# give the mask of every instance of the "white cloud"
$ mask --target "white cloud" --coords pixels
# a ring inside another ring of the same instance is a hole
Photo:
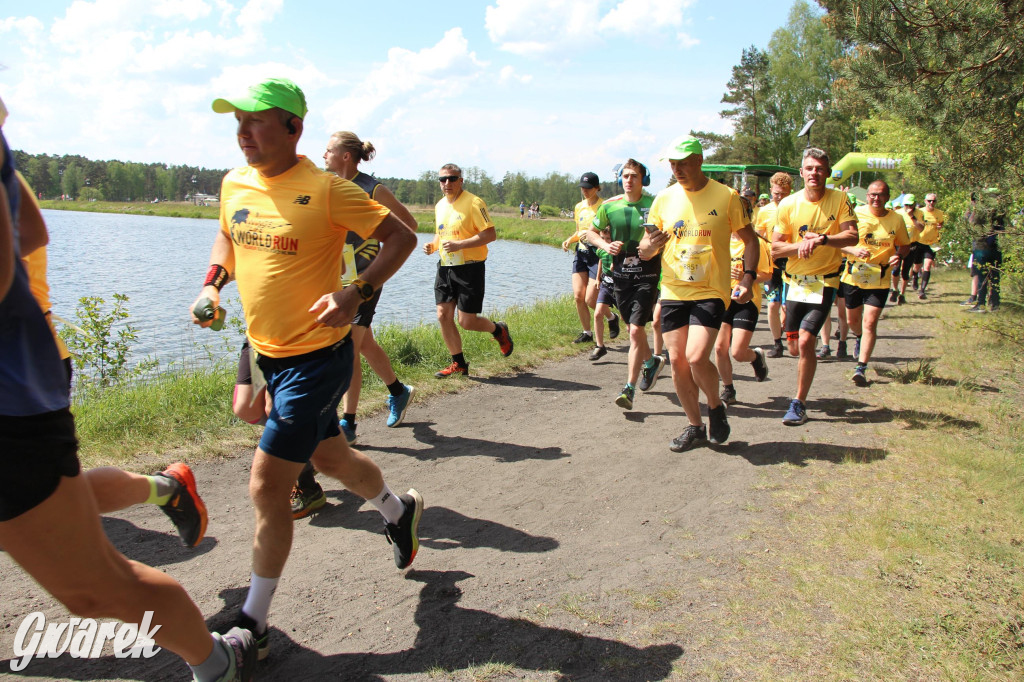
[[[237,22],[239,27],[245,31],[258,31],[262,25],[271,21],[274,17],[281,9],[283,5],[283,0],[251,0],[240,10]]]
[[[373,115],[384,119],[391,115],[389,110],[399,106],[408,106],[411,100],[428,101],[431,107],[441,106],[444,101],[460,94],[476,79],[487,65],[471,51],[461,29],[457,27],[448,30],[437,44],[417,52],[397,47],[389,49],[387,61],[372,68],[363,80],[352,87],[349,95],[328,106],[325,112],[328,130],[362,128]]]
[[[595,43],[625,37],[647,39],[670,31],[683,47],[691,47],[699,42],[678,29],[688,24],[685,12],[696,0],[622,0],[606,11],[610,2],[578,0],[497,0],[495,5],[486,7],[485,24],[490,39],[504,51],[526,56],[540,56],[553,53],[569,54],[584,47],[594,47]]]
[[[153,4],[153,13],[160,17],[167,18],[171,18],[180,17],[185,19],[191,21],[208,16],[211,11],[211,7],[203,0],[161,0]]]
[[[527,84],[531,82],[533,78],[532,75],[527,74],[523,75],[517,74],[511,65],[507,65],[502,67],[499,74],[499,82],[506,83],[512,81],[516,81],[522,84]]]

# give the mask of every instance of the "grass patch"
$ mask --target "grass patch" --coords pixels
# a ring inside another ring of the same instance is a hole
[[[611,625],[615,622],[614,618],[601,612],[592,606],[596,599],[588,595],[576,594],[566,594],[561,597],[558,606],[564,611],[579,618],[587,623],[605,626]]]
[[[116,465],[131,469],[148,469],[170,457],[196,459],[214,457],[254,445],[261,429],[238,421],[230,411],[236,366],[232,363],[210,369],[177,371],[135,383],[77,395],[73,407],[81,445],[80,456],[85,466]],[[509,358],[503,358],[490,334],[463,332],[464,353],[471,364],[472,378],[436,379],[434,373],[451,362],[436,324],[406,329],[387,324],[374,329],[377,340],[391,358],[397,375],[405,383],[417,387],[415,400],[472,386],[474,380],[515,372],[554,359],[562,358],[582,352],[570,343],[578,332],[578,319],[571,296],[540,302],[528,308],[512,307],[496,317],[508,323],[515,342],[515,353]],[[364,360],[359,414],[364,417],[382,412],[388,391]]]
[[[875,384],[863,399],[891,410],[895,419],[874,426],[886,446],[886,456],[859,467],[817,462],[802,472],[778,471],[785,485],[775,490],[763,480],[757,486],[772,493],[787,522],[762,529],[772,551],[746,565],[742,577],[723,589],[729,595],[728,618],[720,621],[716,661],[700,672],[712,678],[725,669],[752,679],[1024,679],[1024,412],[1024,375],[1015,345],[988,328],[961,328],[960,289],[966,289],[965,276],[941,270],[931,280],[938,291],[958,291],[958,296],[934,297],[926,304],[892,309],[881,328],[912,324],[916,333],[933,337],[918,351],[938,358],[909,364],[892,374],[893,382]],[[999,312],[1007,328],[1024,323],[1018,307]]]
[[[219,219],[219,206],[203,206],[195,205],[190,202],[162,202],[154,204],[147,202],[74,201],[44,200],[39,202],[41,208],[46,209],[86,212],[125,214],[170,217],[196,218],[205,219]]]

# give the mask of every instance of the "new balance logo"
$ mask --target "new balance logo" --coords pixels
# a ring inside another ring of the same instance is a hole
[[[718,216],[717,210],[715,209],[714,209],[707,214],[710,216]]]
[[[311,199],[311,195],[300,195],[292,202],[295,204],[308,205]]]

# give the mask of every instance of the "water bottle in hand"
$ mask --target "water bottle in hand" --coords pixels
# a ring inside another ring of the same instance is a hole
[[[205,328],[208,327],[215,331],[219,331],[223,328],[226,317],[226,310],[222,307],[214,307],[210,298],[202,298],[196,305],[193,310],[193,314],[200,320],[200,326]]]

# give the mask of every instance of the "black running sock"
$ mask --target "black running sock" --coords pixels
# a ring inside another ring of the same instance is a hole
[[[343,419],[349,422],[352,428],[355,428],[356,424],[356,415],[353,413],[343,413]]]
[[[921,276],[921,281],[920,288],[923,292],[927,287],[929,283],[930,277],[930,271],[924,271]]]
[[[398,396],[404,393],[405,389],[401,381],[397,379],[392,383],[387,385],[387,388],[391,396]]]
[[[311,464],[307,462],[297,479],[298,487],[304,491],[314,490],[317,486],[315,479],[315,469]]]
[[[466,367],[469,365],[466,361],[463,353],[459,353],[451,356],[453,361],[461,367]]]
[[[732,384],[727,384],[723,383],[723,388],[725,389],[732,390],[734,385]]]
[[[501,335],[501,328],[497,323],[493,323],[495,324],[495,329],[491,332],[492,336],[496,339],[499,339]]]

